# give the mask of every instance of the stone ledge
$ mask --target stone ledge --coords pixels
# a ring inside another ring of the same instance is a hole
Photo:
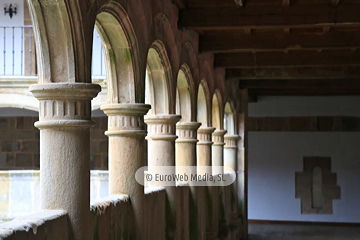
[[[145,195],[150,194],[152,194],[164,191],[166,189],[162,187],[148,187],[150,188],[145,188]]]
[[[100,199],[95,201],[91,202],[90,210],[91,212],[95,212],[96,214],[100,215],[104,213],[108,207],[112,206],[116,207],[117,204],[128,202],[129,198],[129,196],[124,194],[121,194],[117,195],[113,195],[106,197]]]
[[[21,217],[17,218],[12,221],[3,223],[0,224],[0,239],[17,239],[16,235],[24,236],[24,232],[35,235],[39,233],[39,228],[50,222],[58,220],[63,222],[63,224],[57,224],[57,227],[53,230],[57,231],[52,233],[54,234],[48,233],[46,237],[42,239],[63,239],[64,236],[67,236],[67,213],[62,210],[50,210],[48,211],[44,211],[30,215],[25,217]],[[62,229],[61,232],[63,234],[59,234],[57,229]],[[58,235],[58,238],[51,238],[55,236]],[[18,233],[22,232],[22,234]],[[32,230],[32,232],[29,231]]]

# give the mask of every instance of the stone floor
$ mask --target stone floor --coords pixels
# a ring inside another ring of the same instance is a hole
[[[330,226],[308,225],[293,225],[271,224],[253,223],[249,223],[249,240],[360,240],[360,227],[340,227]]]

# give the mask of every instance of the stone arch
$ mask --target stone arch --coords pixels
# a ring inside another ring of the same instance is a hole
[[[218,130],[222,130],[223,128],[223,122],[222,115],[223,117],[222,110],[222,100],[220,91],[217,89],[216,89],[213,96],[212,101],[212,127],[216,128]]]
[[[30,95],[22,94],[7,93],[3,93],[1,94],[0,95],[0,108],[18,108],[30,110],[39,112],[39,100]]]
[[[76,79],[76,75],[75,70],[76,66],[75,47],[74,47],[71,19],[68,8],[70,7],[66,0],[56,0],[47,5],[41,1],[37,0],[29,1],[29,7],[34,30],[35,43],[37,56],[38,74],[38,83],[65,82],[73,82],[81,80],[86,82],[90,82],[90,77],[81,79]],[[51,10],[51,14],[44,14],[47,10]],[[59,64],[60,61],[63,64]]]
[[[171,67],[164,45],[159,41],[155,41],[149,50],[147,59],[146,80],[146,91],[145,95],[146,97],[145,102],[152,105],[152,109],[147,113],[150,115],[155,115],[170,114],[173,101],[171,95],[171,80],[172,78]]]
[[[190,83],[191,100],[193,104],[192,105],[192,116],[191,120],[193,121],[197,121],[196,118],[196,111],[197,113],[196,104],[197,96],[195,92],[195,83],[197,83],[199,78],[199,72],[197,58],[192,45],[190,42],[185,42],[182,47],[181,56],[181,63],[184,63],[180,66],[184,66],[188,67],[189,74],[191,74]]]
[[[233,105],[229,102],[226,102],[224,109],[224,129],[227,130],[227,135],[233,135],[236,133],[235,126],[235,118],[234,109]]]
[[[189,68],[187,64],[183,64],[180,69],[177,77],[176,100],[176,114],[181,115],[182,117],[180,121],[183,122],[190,122],[193,120],[194,116],[192,109],[193,109],[193,79]]]
[[[95,25],[102,40],[105,58],[106,72],[107,79],[108,103],[131,103],[140,102],[143,98],[143,82],[141,78],[139,62],[139,55],[138,42],[133,28],[127,13],[121,5],[112,1],[101,8],[97,16]]]
[[[178,69],[180,68],[179,60],[180,61],[175,35],[172,25],[167,17],[164,13],[158,13],[154,18],[154,33],[153,35],[155,42],[161,42],[163,49],[166,53],[168,64],[169,69],[167,70],[171,73],[172,77],[168,79],[169,81],[169,95],[171,102],[169,105],[169,113],[175,113],[176,111],[175,99],[176,93],[176,77],[178,73]]]
[[[211,118],[211,113],[209,110],[209,90],[207,84],[205,80],[202,80],[200,83],[198,90],[197,103],[197,121],[201,123],[202,125],[202,127],[209,127],[211,122],[210,120]]]

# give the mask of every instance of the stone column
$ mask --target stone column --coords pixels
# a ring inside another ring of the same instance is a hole
[[[146,134],[144,120],[144,116],[150,108],[150,105],[144,104],[128,103],[130,104],[107,104],[100,107],[108,117],[108,129],[105,133],[109,138],[109,191],[111,195],[122,194],[128,194],[130,198],[133,212],[133,221],[129,221],[129,226],[131,238],[138,239],[145,239],[143,228],[145,227],[143,222],[144,216],[144,186],[140,185],[135,179],[135,174],[138,169],[144,166],[145,152],[145,138]]]
[[[179,138],[176,141],[176,166],[196,166],[196,143],[198,142],[197,137],[197,129],[200,127],[201,123],[195,122],[191,122],[185,123],[179,122],[176,126],[176,133]]]
[[[35,126],[40,129],[40,165],[41,209],[62,209],[68,212],[68,223],[69,239],[73,240],[90,239],[90,169],[90,133],[89,128],[95,124],[91,119],[91,99],[95,97],[101,89],[99,85],[88,83],[50,83],[46,84],[38,84],[30,86],[30,90],[40,102],[39,121],[35,123]]]
[[[145,116],[145,122],[147,125],[148,135],[146,138],[148,141],[148,171],[152,173],[151,167],[158,166],[175,166],[175,140],[178,138],[175,134],[175,124],[181,119],[181,115],[154,115],[150,116]],[[166,239],[176,239],[176,224],[177,220],[176,215],[176,187],[166,187],[167,200],[167,206],[166,219],[168,219],[166,229]],[[148,182],[149,187],[162,187],[161,182],[160,185],[153,182]],[[175,171],[174,171],[170,173],[168,174],[175,174]],[[173,184],[175,185],[175,180]]]
[[[197,166],[211,166],[212,152],[211,147],[213,143],[212,140],[212,133],[214,132],[215,128],[211,127],[200,127],[197,132],[199,141],[197,144]],[[198,172],[198,174],[205,174],[202,172]]]
[[[212,134],[212,139],[213,143],[212,148],[212,166],[224,166],[224,160],[223,156],[224,152],[224,144],[225,146],[224,139],[224,135],[225,135],[227,131],[225,130],[215,130]],[[223,173],[220,171],[214,171],[213,169],[213,174],[218,174]]]
[[[198,142],[197,137],[197,129],[200,127],[201,123],[195,122],[186,122],[188,123],[179,122],[176,126],[176,132],[178,137],[179,137],[176,141],[176,166],[196,166],[196,143]],[[197,201],[198,197],[196,191],[198,187],[190,187],[189,208],[185,210],[189,212],[189,219],[182,219],[183,223],[181,224],[188,224],[190,232],[188,239],[201,239],[198,230],[199,214],[197,214],[198,206]],[[196,174],[196,167],[194,172],[186,172],[190,178],[192,174]],[[185,173],[177,170],[177,174],[183,174]]]
[[[211,156],[212,154],[211,147],[213,143],[212,140],[212,134],[216,128],[210,127],[200,127],[197,132],[199,141],[197,144],[197,166],[211,166]],[[207,237],[208,232],[211,233],[212,226],[211,223],[212,220],[211,201],[210,189],[207,187],[202,187],[202,199],[199,198],[198,206],[199,206],[199,228],[201,239],[203,239]],[[206,173],[211,174],[211,168],[209,168],[209,171],[202,171],[198,169],[198,174],[202,175]]]
[[[237,143],[239,139],[240,141],[240,136],[236,135],[225,135],[224,138],[225,142],[224,151],[224,166],[228,167],[234,170],[237,175]],[[229,212],[227,220],[229,221],[230,220],[237,219],[238,215],[237,206],[236,202],[231,205],[227,205],[227,212]],[[237,184],[236,179],[235,182],[230,186],[230,196],[227,196],[228,201],[228,203],[230,198],[231,200],[231,195],[236,196],[237,196],[236,187],[237,189]]]
[[[225,135],[224,138],[225,143],[224,150],[224,166],[228,167],[232,169],[236,172],[237,170],[237,142],[240,138],[240,136],[236,135]]]
[[[217,236],[219,231],[219,219],[225,217],[219,215],[219,201],[223,208],[225,208],[224,201],[219,200],[220,196],[221,195],[223,200],[225,191],[219,186],[215,186],[211,188],[212,200],[212,210],[213,214],[212,221],[212,236]],[[212,146],[212,167],[216,166],[219,167],[224,166],[223,161],[224,163],[223,155],[225,142],[224,144],[224,136],[227,131],[225,130],[215,130],[212,134],[213,145]],[[213,168],[212,172],[214,175],[223,173],[223,170],[218,168]]]

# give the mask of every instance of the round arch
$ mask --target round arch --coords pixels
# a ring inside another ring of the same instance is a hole
[[[227,130],[227,135],[234,135],[235,133],[235,118],[234,111],[235,113],[233,106],[230,102],[226,102],[224,110],[224,129]]]
[[[181,115],[182,117],[180,121],[183,122],[190,122],[194,119],[194,115],[192,110],[193,108],[193,100],[192,102],[193,96],[193,79],[191,74],[190,69],[187,64],[183,64],[180,69],[178,73],[177,79],[176,96],[176,114]]]
[[[139,63],[138,42],[134,30],[127,14],[121,5],[115,2],[112,2],[103,6],[96,18],[95,26],[99,34],[103,44],[106,72],[108,99],[108,103],[130,103],[141,102],[143,95],[142,91],[143,85],[141,79]]]
[[[222,100],[220,91],[217,89],[216,89],[213,96],[212,101],[212,127],[217,128],[215,129],[219,130],[223,129],[222,110]]]
[[[149,111],[148,115],[155,115],[170,114],[171,112],[170,107],[172,103],[171,90],[171,69],[170,65],[165,49],[163,45],[160,41],[155,41],[152,45],[148,52],[146,73],[145,90],[145,103],[151,104],[153,108]]]
[[[209,115],[210,115],[209,106],[209,92],[208,87],[205,80],[202,80],[200,83],[198,90],[197,103],[197,121],[201,123],[203,127],[207,127],[210,126],[210,119],[211,119]]]

